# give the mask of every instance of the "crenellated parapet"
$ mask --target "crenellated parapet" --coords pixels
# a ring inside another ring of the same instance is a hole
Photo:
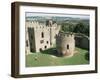
[[[53,46],[56,42],[56,36],[59,32],[61,27],[61,25],[59,25],[56,23],[55,23],[51,20],[47,20],[45,24],[45,22],[43,23],[41,23],[37,21],[26,21],[25,25],[26,27],[26,33],[25,31],[26,35],[26,42],[27,40],[29,44],[30,45],[26,47],[29,47],[27,48],[26,49],[26,53],[28,50],[27,49],[29,49],[30,46],[30,49],[30,51],[35,52],[33,51],[38,52],[42,51],[40,50],[45,50],[51,47],[53,47]]]
[[[59,32],[58,36],[57,34],[56,42],[57,50],[60,55],[65,56],[73,56],[74,55],[75,45],[74,34],[73,33],[69,33]]]

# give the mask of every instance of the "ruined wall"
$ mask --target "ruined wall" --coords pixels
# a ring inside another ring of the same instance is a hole
[[[27,33],[25,34],[29,36],[28,37],[26,40],[28,40],[30,45],[29,45],[31,53],[32,52],[39,52],[43,50],[45,50],[51,47],[53,47],[53,46],[56,42],[56,36],[58,33],[60,29],[60,25],[55,24],[57,23],[53,24],[52,23],[50,20],[50,24],[47,25],[47,24],[36,22],[38,21],[30,21],[32,22],[29,21],[27,22],[26,23],[26,29],[28,29]],[[28,51],[28,48],[25,49]]]
[[[50,28],[50,37],[51,47],[53,47],[56,43],[56,37],[58,34],[60,30],[61,26],[56,24],[53,24]]]
[[[57,37],[56,43],[57,47],[57,52],[58,50],[59,55],[66,56],[73,56],[75,48],[75,44],[74,35],[69,33],[64,33],[60,32]]]
[[[75,38],[75,42],[76,46],[81,48],[88,49],[89,49],[89,38],[85,36],[81,35],[76,35]]]
[[[36,52],[39,52],[48,48],[50,48],[50,32],[48,31],[50,31],[49,27],[38,26],[37,28],[34,28],[34,31],[35,43],[34,45],[36,46]]]

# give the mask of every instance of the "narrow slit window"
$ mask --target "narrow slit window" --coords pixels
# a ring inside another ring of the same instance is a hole
[[[69,45],[67,45],[67,49],[69,49]]]
[[[44,33],[42,31],[41,36],[43,39],[44,37]]]

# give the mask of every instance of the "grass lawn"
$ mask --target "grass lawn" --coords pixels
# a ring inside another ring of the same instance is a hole
[[[26,55],[26,67],[30,67],[43,66],[50,66],[65,65],[76,65],[85,64],[89,64],[89,62],[88,55],[89,57],[88,51],[84,49],[78,48],[75,49],[76,53],[75,52],[74,56],[67,58],[69,57],[61,57],[57,56],[57,53],[55,49],[54,48],[50,48],[52,49],[49,49],[39,53],[33,53]]]

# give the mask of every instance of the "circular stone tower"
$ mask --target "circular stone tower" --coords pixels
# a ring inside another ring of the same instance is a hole
[[[57,52],[60,54],[58,55],[64,56],[68,56],[69,57],[73,56],[75,48],[75,44],[74,35],[73,33],[69,33],[59,32],[58,36],[57,34],[56,42]]]

